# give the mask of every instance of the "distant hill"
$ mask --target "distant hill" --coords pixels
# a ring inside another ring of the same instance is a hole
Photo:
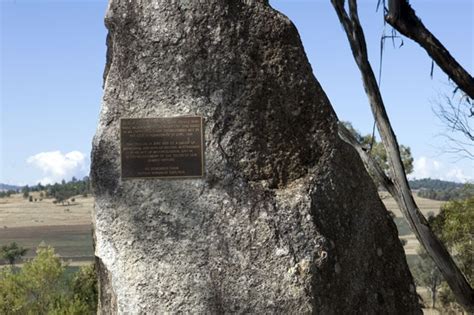
[[[463,184],[454,182],[427,178],[428,179],[410,180],[409,183],[412,190],[418,190],[418,196],[425,198],[436,200],[444,201],[453,200],[459,200],[469,198],[474,196],[474,186],[467,186]]]
[[[460,188],[464,186],[464,184],[448,181],[441,180],[437,179],[426,178],[424,179],[409,180],[409,184],[412,190],[424,189],[429,189],[440,190],[451,189]]]
[[[17,191],[21,189],[22,188],[21,186],[11,185],[0,183],[0,191],[5,191],[12,190]]]

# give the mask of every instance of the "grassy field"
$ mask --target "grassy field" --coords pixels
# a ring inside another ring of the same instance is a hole
[[[21,194],[16,194],[6,198],[0,198],[0,228],[32,227],[36,227],[52,225],[91,225],[91,212],[93,205],[93,198],[89,197],[75,196],[75,202],[68,205],[59,205],[53,204],[53,199],[44,199],[40,201],[39,193],[34,192],[30,194],[39,201],[35,202],[29,202],[28,199],[23,198]]]
[[[57,253],[66,258],[76,259],[84,259],[85,256],[90,260],[93,255],[92,242],[92,234],[91,225],[68,225],[61,226],[56,225],[54,226],[40,226],[24,227],[6,228],[0,229],[0,244],[7,244],[14,241],[24,247],[29,249],[26,257],[31,257],[35,255],[35,248],[42,242],[47,245],[54,247]]]
[[[59,205],[53,203],[53,199],[44,199],[40,201],[39,192],[30,194],[39,201],[30,202],[19,193],[8,198],[0,198],[0,245],[15,241],[21,246],[28,248],[27,258],[34,256],[36,247],[42,242],[55,248],[56,252],[66,260],[71,260],[75,262],[92,261],[93,251],[92,238],[91,212],[93,205],[93,197],[76,196],[74,203]]]
[[[93,205],[93,197],[76,196],[74,203],[63,205],[53,204],[53,199],[44,199],[40,201],[39,193],[32,193],[33,198],[37,198],[38,202],[30,202],[19,193],[8,198],[0,198],[0,244],[16,241],[22,246],[33,249],[42,241],[56,248],[57,252],[63,256],[80,258],[93,255],[91,229],[91,213]],[[418,242],[410,230],[408,225],[398,208],[394,200],[385,192],[380,192],[381,197],[388,210],[392,211],[396,216],[395,221],[399,231],[399,236],[407,241],[405,249],[407,255],[416,255]],[[443,202],[421,198],[415,196],[416,201],[425,216],[430,213],[437,214]],[[34,255],[34,250],[30,250],[28,256]]]
[[[406,240],[407,242],[404,248],[408,265],[412,268],[419,259],[417,254],[417,250],[419,246],[419,243],[415,236],[411,231],[407,222],[400,211],[394,199],[386,192],[381,192],[380,196],[387,209],[395,214],[394,220],[397,226],[400,239]],[[417,197],[414,193],[415,200],[421,212],[427,217],[432,214],[437,215],[444,202]],[[431,305],[431,297],[426,288],[421,287],[417,287],[417,292],[423,299],[423,300],[426,305]],[[427,315],[436,315],[441,313],[438,310],[429,308],[427,309],[423,309],[423,313]]]
[[[396,217],[394,219],[397,226],[400,238],[406,240],[407,244],[404,247],[406,255],[416,255],[416,251],[419,245],[419,243],[414,235],[411,231],[407,222],[400,211],[394,199],[386,192],[381,192],[380,194],[381,198],[385,205],[387,209],[394,213]],[[422,198],[415,195],[415,200],[422,213],[427,217],[431,214],[435,215],[439,213],[440,209],[444,202]]]

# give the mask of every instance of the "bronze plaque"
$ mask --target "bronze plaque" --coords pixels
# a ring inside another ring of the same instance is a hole
[[[121,168],[122,178],[199,178],[203,176],[204,169],[203,144],[203,118],[199,116],[182,116],[180,117],[158,118],[121,118],[120,123],[121,149]]]

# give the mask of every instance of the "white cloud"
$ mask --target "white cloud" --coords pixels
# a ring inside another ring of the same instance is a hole
[[[428,158],[424,156],[415,159],[414,164],[414,169],[413,173],[409,175],[409,179],[417,179],[428,178],[452,181],[465,183],[474,179],[470,176],[465,174],[465,173],[462,169],[457,167],[451,168],[446,166],[441,162],[437,160]]]
[[[67,180],[74,176],[83,175],[86,170],[86,159],[84,154],[78,151],[74,151],[64,154],[59,151],[52,151],[50,152],[42,152],[32,156],[27,159],[27,163],[38,167],[43,173],[45,177],[39,180],[42,184],[48,184],[58,182],[64,179]]]
[[[464,183],[472,180],[473,179],[469,176],[465,175],[463,171],[461,169],[457,168],[453,169],[451,169],[451,170],[447,172],[446,177],[450,180]]]

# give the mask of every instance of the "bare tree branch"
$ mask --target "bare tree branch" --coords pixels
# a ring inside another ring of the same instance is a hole
[[[446,127],[446,132],[440,135],[446,139],[447,146],[441,150],[446,153],[450,153],[461,154],[463,158],[474,159],[474,126],[472,125],[474,118],[470,113],[474,110],[474,106],[467,97],[463,97],[458,101],[454,100],[454,95],[451,97],[445,95],[443,99],[435,102],[436,106],[433,110],[435,114]],[[460,135],[462,138],[457,137],[453,135]]]
[[[469,312],[474,312],[474,292],[464,276],[454,262],[449,253],[430,228],[427,221],[421,213],[412,196],[405,173],[396,137],[393,131],[372,69],[368,60],[365,38],[358,16],[356,0],[349,0],[349,16],[344,7],[344,0],[331,0],[340,21],[343,26],[351,47],[352,53],[361,73],[366,93],[383,143],[387,152],[392,177],[393,186],[388,185],[387,189],[393,196],[417,238],[438,267],[451,288],[458,302]],[[363,156],[363,160],[368,161]]]
[[[385,20],[400,33],[413,40],[426,50],[429,55],[446,74],[472,99],[474,99],[474,80],[472,76],[453,58],[449,52],[441,43],[424,25],[408,2],[407,0],[389,0],[389,7],[388,12],[385,16]]]

